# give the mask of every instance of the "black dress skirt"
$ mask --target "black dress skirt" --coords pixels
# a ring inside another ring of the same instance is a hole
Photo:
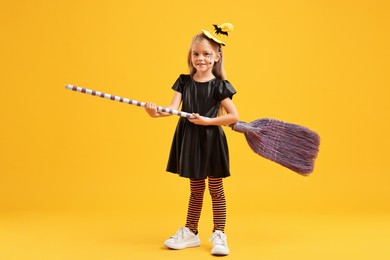
[[[209,177],[223,178],[230,176],[229,165],[229,155],[226,137],[221,126],[202,126],[191,123],[187,118],[180,117],[174,135],[166,171],[178,174],[183,177],[200,180]],[[212,118],[217,116],[221,101],[228,97],[231,98],[236,92],[232,85],[226,80],[221,80],[216,78],[206,82],[195,82],[190,75],[182,75],[179,76],[172,88],[175,91],[182,93],[182,106],[181,110],[190,113],[199,113],[200,115]]]

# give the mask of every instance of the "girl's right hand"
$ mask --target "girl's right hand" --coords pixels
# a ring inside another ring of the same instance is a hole
[[[145,110],[149,115],[149,116],[153,117],[157,117],[158,116],[157,105],[155,103],[151,102],[146,102],[145,106]]]

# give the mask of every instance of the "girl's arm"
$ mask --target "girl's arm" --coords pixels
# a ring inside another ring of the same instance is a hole
[[[172,114],[157,111],[157,106],[155,103],[151,102],[146,102],[145,109],[146,112],[152,117],[158,117],[169,116]],[[177,110],[179,107],[181,103],[182,94],[179,92],[176,91],[175,90],[174,95],[169,106],[166,107],[172,109],[173,109]]]
[[[238,112],[233,102],[230,98],[225,98],[225,99],[221,101],[221,104],[227,113],[227,114],[213,118],[207,119],[203,117],[196,113],[193,114],[195,118],[193,119],[187,119],[190,121],[198,125],[228,125],[233,124],[238,122],[239,118]]]

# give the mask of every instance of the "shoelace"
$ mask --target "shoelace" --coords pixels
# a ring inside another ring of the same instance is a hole
[[[224,234],[220,232],[215,232],[212,236],[210,240],[212,242],[215,244],[226,245],[226,240]]]
[[[171,237],[174,238],[176,240],[180,238],[184,239],[184,234],[186,233],[186,229],[183,227],[181,227],[174,236]]]

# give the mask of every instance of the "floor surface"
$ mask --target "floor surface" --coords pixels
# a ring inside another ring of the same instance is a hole
[[[100,212],[19,212],[17,213],[1,213],[0,218],[0,259],[5,260],[21,259],[32,260],[92,259],[96,260],[133,259],[208,259],[215,258],[210,255],[211,245],[208,239],[211,234],[208,230],[210,223],[206,220],[201,220],[200,229],[201,247],[182,250],[170,250],[163,247],[163,241],[175,232],[178,226],[179,219],[147,215],[126,213]],[[311,259],[390,259],[390,222],[388,216],[358,215],[298,215],[284,216],[280,214],[258,216],[252,216],[236,214],[230,218],[227,233],[231,254],[225,258],[232,259]]]

